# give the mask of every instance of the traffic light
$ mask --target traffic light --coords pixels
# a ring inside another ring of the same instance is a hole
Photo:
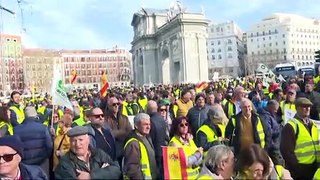
[[[318,51],[315,51],[315,60],[316,62],[320,62],[320,50],[316,50]]]

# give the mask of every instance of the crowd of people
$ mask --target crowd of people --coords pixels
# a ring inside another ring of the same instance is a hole
[[[319,117],[320,109],[319,78],[306,77],[291,77],[282,83],[271,82],[267,83],[258,78],[245,78],[229,81],[210,82],[207,87],[202,88],[193,84],[161,85],[145,88],[130,87],[126,88],[109,88],[107,97],[102,97],[93,90],[75,91],[68,96],[74,109],[68,109],[61,105],[52,105],[50,96],[22,99],[19,91],[12,91],[10,103],[2,102],[0,108],[0,179],[7,179],[167,179],[166,170],[170,165],[164,160],[163,147],[176,147],[182,149],[186,158],[179,160],[186,164],[174,173],[182,173],[186,179],[320,179],[320,131]]]

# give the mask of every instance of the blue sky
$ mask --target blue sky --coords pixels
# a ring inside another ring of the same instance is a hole
[[[120,47],[129,48],[134,33],[130,24],[134,12],[138,11],[142,6],[146,8],[167,8],[175,1],[171,0],[0,0],[0,4],[5,7],[16,12],[15,16],[3,11],[0,20],[2,26],[1,31],[5,33],[18,34],[22,34],[24,46],[32,48],[36,47],[43,48],[66,49],[82,49],[105,48],[110,48],[116,45]],[[276,12],[299,14],[308,17],[320,18],[319,11],[320,7],[319,0],[181,0],[182,5],[187,8],[187,12],[201,12],[201,7],[203,7],[207,18],[214,22],[221,22],[229,20],[234,20],[243,30],[247,30],[251,25]]]

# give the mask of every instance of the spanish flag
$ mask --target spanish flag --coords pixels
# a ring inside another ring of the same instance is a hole
[[[209,86],[210,85],[206,82],[204,81],[202,82],[196,86],[196,93],[197,93],[201,92]]]
[[[164,179],[183,179],[183,180],[188,178],[187,169],[187,158],[184,152],[183,147],[179,147],[163,146],[162,149],[163,155],[164,175]]]
[[[76,70],[72,70],[71,75],[70,81],[72,85],[74,83],[77,77],[77,71]]]
[[[100,94],[103,98],[104,97],[107,95],[107,91],[109,87],[109,85],[107,77],[106,72],[104,71],[101,78],[101,85]]]

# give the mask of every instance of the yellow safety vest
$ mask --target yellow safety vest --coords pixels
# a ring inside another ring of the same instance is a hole
[[[283,168],[284,170],[283,166],[279,165],[275,165],[275,169],[278,177],[277,176],[277,180],[281,180],[281,179],[283,175]]]
[[[203,175],[197,178],[199,180],[214,180],[213,177],[205,174],[206,175]]]
[[[148,99],[146,98],[142,99],[138,99],[138,102],[139,104],[145,112],[147,111],[147,107]]]
[[[264,131],[263,126],[259,117],[256,118],[258,118],[258,122],[256,126],[256,128],[260,142],[260,145],[263,149],[265,146],[265,135]],[[232,123],[234,128],[236,128],[236,122],[235,118],[232,118]]]
[[[285,103],[285,100],[284,100],[280,102],[280,107],[282,114],[282,122],[284,123],[286,118],[285,113],[285,108],[289,110],[291,110],[291,111],[296,113],[296,108],[294,103]]]
[[[61,118],[62,118],[64,114],[64,113],[61,109],[57,109],[59,110],[57,111],[60,119]]]
[[[0,128],[4,127],[2,126],[7,126],[8,130],[7,128],[9,135],[13,135],[13,128],[12,124],[4,121],[1,121],[0,124]]]
[[[134,141],[138,141],[139,144],[141,157],[140,158],[140,164],[141,170],[144,176],[144,179],[152,179],[150,168],[149,156],[148,155],[147,149],[143,143],[137,139],[135,138],[131,138],[125,143],[124,150],[130,142]],[[125,179],[130,179],[124,174],[125,178],[124,176]]]
[[[207,137],[207,141],[208,143],[218,140],[219,137],[216,135],[212,128],[211,128],[206,124],[204,125],[203,125],[198,129],[197,133],[198,135],[198,132],[202,131],[206,136]],[[218,124],[219,129],[221,130],[222,136],[224,139],[225,135],[225,128],[227,127],[221,124]],[[207,152],[206,150],[204,153],[204,157],[207,153]]]
[[[9,109],[15,112],[15,113],[17,117],[17,122],[20,124],[22,124],[25,118],[25,115],[23,109],[19,108],[18,108],[15,106],[11,106]]]
[[[319,135],[319,131],[315,123],[311,122],[313,123],[311,131],[311,136],[310,134],[306,127],[298,120],[294,118],[288,122],[292,127],[297,135],[295,150],[295,154],[299,164],[311,164],[315,162],[315,161],[320,162],[320,154]]]
[[[44,115],[45,114],[46,106],[40,106],[42,107],[38,108],[37,113]],[[48,127],[50,119],[49,115],[47,118],[47,119],[44,120],[43,124]]]
[[[86,122],[83,118],[79,117],[79,118],[73,121],[73,123],[77,124],[77,126],[82,126],[86,125]]]
[[[185,145],[181,143],[177,136],[175,136],[170,140],[169,144],[172,143],[180,147],[183,147],[184,152],[187,158],[196,152],[198,148],[192,139],[190,140],[189,145]],[[199,171],[200,167],[193,168],[191,167],[189,168],[188,166],[187,171],[188,179],[196,179],[199,174]]]
[[[320,178],[320,169],[319,167],[314,175],[313,179],[315,180],[319,180]]]
[[[228,109],[227,115],[228,119],[233,118],[231,117],[235,115],[235,105],[230,101],[229,101],[226,103],[227,107],[227,111]]]

